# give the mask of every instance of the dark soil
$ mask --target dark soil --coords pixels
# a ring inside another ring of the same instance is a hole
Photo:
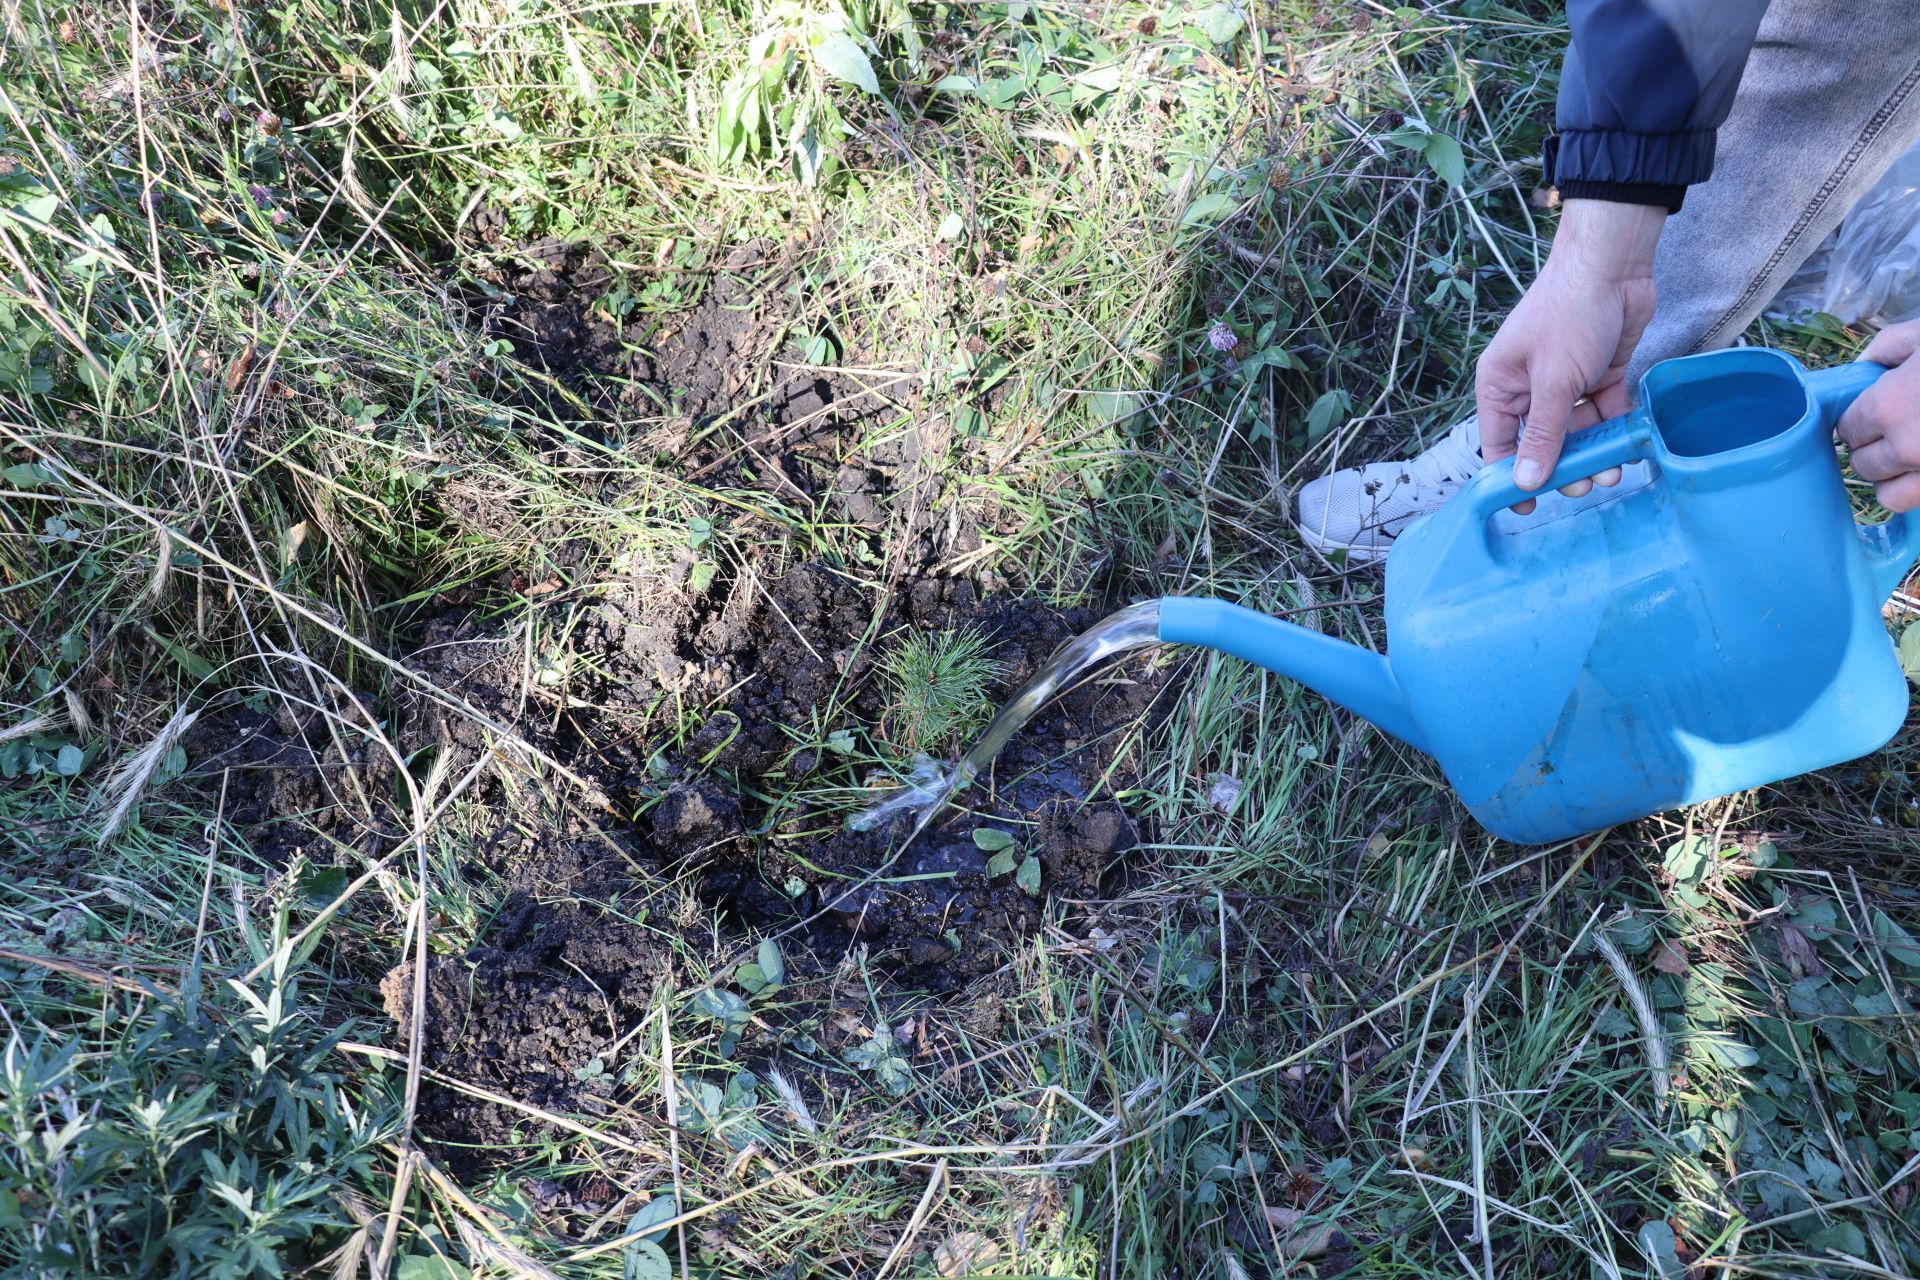
[[[429,1062],[439,1070],[554,1110],[591,1111],[618,1095],[618,1081],[589,1065],[648,1012],[663,981],[688,986],[675,936],[684,925],[693,951],[709,952],[713,911],[740,938],[735,959],[749,958],[755,938],[779,933],[793,991],[830,976],[854,947],[902,992],[960,993],[982,982],[1053,910],[1072,925],[1077,903],[1097,898],[1138,836],[1123,809],[1098,794],[1121,730],[1149,710],[1159,683],[1144,662],[1064,696],[1011,744],[989,785],[900,853],[901,831],[854,832],[807,793],[845,768],[794,729],[875,726],[885,715],[886,690],[874,667],[893,643],[916,630],[973,627],[990,637],[1004,673],[996,697],[1013,690],[1063,641],[1095,619],[1026,600],[978,598],[966,583],[922,581],[896,591],[883,609],[873,645],[856,643],[874,629],[875,596],[829,568],[803,565],[762,590],[756,607],[713,609],[677,641],[697,657],[695,686],[736,689],[681,752],[662,758],[598,749],[599,726],[563,721],[560,734],[612,809],[601,837],[581,817],[514,826],[487,859],[512,887],[502,913],[478,949],[435,964],[429,980]],[[415,660],[484,709],[505,716],[519,672],[501,643],[443,641]],[[507,1110],[441,1089],[430,1092],[430,1129],[445,1138],[491,1142],[523,1121]],[[990,877],[973,832],[989,824],[1014,835],[1042,866],[1040,893],[1029,894],[1009,875]],[[787,997],[786,1026],[831,1047],[835,1036],[823,1010]],[[435,711],[417,723],[444,743],[461,732]],[[683,922],[689,888],[697,907]],[[1124,785],[1124,766],[1106,784]]]
[[[497,815],[497,825],[464,870],[504,890],[498,912],[466,954],[437,956],[428,973],[428,1064],[437,1071],[555,1111],[591,1112],[612,1103],[620,1084],[591,1065],[652,1009],[661,984],[693,985],[682,958],[697,953],[724,976],[766,936],[779,934],[790,986],[773,1026],[749,1029],[748,1044],[800,1031],[831,1051],[836,1038],[823,990],[849,954],[898,992],[966,1003],[1050,915],[1070,928],[1083,926],[1138,838],[1131,818],[1106,795],[1131,781],[1118,741],[1152,708],[1163,677],[1146,658],[1119,665],[1061,697],[1013,740],[989,776],[903,851],[904,828],[858,832],[845,826],[850,804],[891,782],[887,775],[859,773],[823,741],[837,731],[879,735],[890,714],[883,659],[908,636],[968,627],[989,640],[1001,700],[1098,615],[1005,596],[980,597],[964,580],[908,580],[886,596],[825,565],[802,565],[776,580],[717,584],[702,596],[657,579],[594,607],[576,639],[600,659],[593,679],[554,691],[529,681],[524,643],[482,620],[448,615],[431,622],[407,665],[580,776],[563,801],[538,799],[528,779],[486,773],[466,799]],[[406,830],[391,811],[370,820],[345,791],[350,765],[370,794],[393,795],[393,775],[339,756],[320,725],[243,713],[208,728],[195,757],[234,764],[227,811],[251,829],[256,846],[333,861],[349,847],[384,854]],[[495,732],[410,687],[395,687],[386,709],[417,774],[439,753],[448,777],[459,777],[486,752],[512,757]],[[515,1111],[436,1086],[424,1098],[426,1131],[451,1142],[491,1143],[526,1122]],[[1036,894],[1005,873],[991,877],[974,833],[985,826],[1006,832],[1042,871]],[[661,697],[712,709],[681,750],[660,750],[647,713]],[[411,971],[399,970],[382,983],[381,999],[403,1031],[411,1022]],[[712,956],[716,916],[733,953]]]

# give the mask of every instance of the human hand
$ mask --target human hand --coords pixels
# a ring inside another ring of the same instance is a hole
[[[1523,490],[1539,489],[1550,478],[1567,434],[1627,411],[1632,393],[1623,380],[1628,361],[1654,312],[1653,252],[1667,215],[1665,208],[1590,200],[1568,200],[1546,264],[1481,357],[1476,368],[1476,395],[1482,455],[1489,463],[1518,454],[1512,479]],[[1618,467],[1591,478],[1606,487],[1620,482]],[[1562,488],[1570,496],[1581,496],[1592,487],[1584,478]],[[1531,500],[1514,508],[1523,513],[1533,510]]]
[[[1877,502],[1887,510],[1898,513],[1920,508],[1920,359],[1913,358],[1920,349],[1920,321],[1912,321],[1882,329],[1869,344],[1861,358],[1888,366],[1889,370],[1850,404],[1837,425],[1838,436],[1848,445],[1853,471],[1863,479],[1874,482]]]

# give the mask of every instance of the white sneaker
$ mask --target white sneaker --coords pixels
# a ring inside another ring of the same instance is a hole
[[[1302,487],[1295,504],[1302,537],[1324,554],[1345,550],[1349,564],[1369,563],[1384,558],[1396,536],[1414,520],[1444,505],[1484,464],[1479,452],[1478,418],[1470,415],[1451,429],[1441,440],[1411,459],[1346,468],[1319,478]]]
[[[1469,415],[1426,451],[1404,461],[1366,464],[1334,472],[1305,485],[1295,501],[1299,528],[1304,538],[1324,554],[1345,550],[1348,564],[1368,564],[1384,559],[1397,535],[1418,518],[1446,504],[1485,463],[1480,456],[1477,417]],[[1651,465],[1643,461],[1625,465],[1620,483],[1607,489],[1597,486],[1575,499],[1550,490],[1539,495],[1535,511],[1525,517],[1503,509],[1492,518],[1495,530],[1514,534],[1566,516],[1638,489],[1651,479]]]

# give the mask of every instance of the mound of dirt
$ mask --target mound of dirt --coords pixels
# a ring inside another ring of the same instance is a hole
[[[857,941],[882,969],[913,969],[915,985],[949,990],[999,962],[999,951],[1037,928],[1045,898],[1097,898],[1104,873],[1138,838],[1126,814],[1097,792],[1127,780],[1113,770],[1120,732],[1147,712],[1160,684],[1145,659],[1084,683],[1055,701],[1009,744],[995,768],[919,839],[905,845],[905,827],[861,832],[846,827],[845,794],[868,779],[849,775],[830,742],[855,730],[874,733],[889,717],[890,684],[878,668],[908,636],[965,629],[981,637],[998,674],[990,696],[1002,700],[1026,681],[1062,643],[1097,619],[1090,611],[1061,611],[1029,599],[978,596],[965,581],[928,579],[905,583],[884,600],[844,572],[809,563],[770,583],[734,583],[736,601],[665,616],[629,666],[617,651],[599,655],[629,683],[625,698],[564,705],[527,697],[525,660],[509,640],[488,636],[472,622],[440,621],[409,665],[583,774],[633,860],[690,882],[699,898],[751,932],[796,929],[826,968]],[[655,754],[597,722],[608,706],[648,698],[664,688],[680,694],[731,691],[679,753]],[[484,749],[490,732],[431,700],[402,691],[404,745],[456,751],[451,768],[462,771]],[[1038,860],[1041,884],[986,872],[991,853],[984,846],[1013,848]],[[518,856],[499,864],[511,876],[530,859]],[[633,896],[630,883],[591,886]],[[563,879],[555,891],[591,897]],[[1007,837],[973,838],[987,824]]]
[[[541,1108],[587,1114],[604,1114],[620,1085],[602,1055],[653,1006],[660,984],[678,976],[672,946],[661,925],[643,921],[648,912],[607,907],[643,881],[602,836],[577,827],[563,832],[502,832],[503,841],[520,847],[494,851],[515,867],[512,890],[481,944],[459,957],[438,957],[429,965],[426,1006],[428,1065],[463,1082],[475,1083]],[[444,1141],[479,1144],[498,1141],[527,1123],[523,1112],[436,1085],[425,1092],[422,1105],[428,1132]],[[406,1042],[410,1039],[413,986],[412,965],[396,968],[381,985],[382,1003]]]
[[[1120,664],[1061,696],[1013,739],[993,770],[911,843],[906,824],[863,832],[847,827],[850,808],[892,781],[851,767],[849,744],[882,738],[894,709],[885,659],[912,635],[966,629],[981,637],[997,671],[991,698],[1003,700],[1097,615],[1027,599],[979,595],[963,580],[912,579],[885,594],[828,565],[806,564],[773,581],[730,581],[669,606],[658,583],[613,607],[606,624],[643,630],[635,643],[601,649],[592,699],[540,686],[523,641],[473,617],[433,621],[407,665],[587,782],[550,809],[496,763],[516,750],[495,731],[411,686],[395,685],[390,712],[401,747],[414,761],[444,755],[445,777],[485,770],[462,803],[494,813],[497,825],[465,870],[505,889],[499,910],[467,954],[436,956],[427,979],[427,1062],[437,1070],[550,1110],[592,1112],[617,1096],[608,1051],[652,1009],[661,984],[705,981],[680,967],[685,954],[730,973],[712,947],[716,914],[743,960],[761,937],[779,934],[790,981],[782,1016],[826,1045],[833,1039],[806,1005],[851,954],[904,992],[957,993],[976,987],[1051,916],[1072,924],[1107,889],[1139,835],[1110,793],[1131,781],[1122,745],[1162,691],[1163,673],[1146,657]],[[230,806],[262,831],[293,830],[287,818],[325,808],[327,750],[309,727],[259,723],[243,739],[267,766],[236,780]],[[427,1130],[454,1143],[495,1142],[525,1117],[449,1089],[431,1088],[425,1101]],[[640,711],[666,695],[671,707],[711,709],[680,751],[659,751]],[[406,1038],[412,1018],[411,972],[390,974],[380,996]],[[762,1024],[748,1038],[784,1034]]]

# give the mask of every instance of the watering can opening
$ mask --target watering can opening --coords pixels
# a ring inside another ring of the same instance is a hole
[[[1762,348],[1744,348],[1714,354],[1713,359],[1692,363],[1674,361],[1655,366],[1643,380],[1643,404],[1667,453],[1675,458],[1707,458],[1760,444],[1794,429],[1807,415],[1812,405],[1797,364],[1780,353]]]

